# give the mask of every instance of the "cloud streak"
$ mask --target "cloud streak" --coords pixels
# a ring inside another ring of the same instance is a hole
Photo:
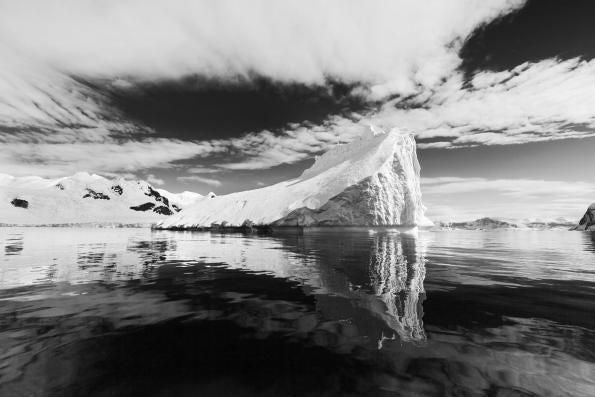
[[[251,169],[266,168],[283,162],[277,157],[282,157],[288,162],[298,161],[341,141],[349,141],[360,133],[363,125],[378,125],[387,129],[397,126],[415,133],[421,148],[452,148],[485,145],[505,145],[595,136],[595,116],[592,111],[595,106],[595,61],[584,61],[577,59],[562,61],[551,59],[532,64],[526,63],[511,70],[502,72],[480,72],[466,85],[462,74],[455,74],[435,90],[425,92],[405,101],[398,99],[388,102],[378,111],[366,115],[349,118],[334,116],[321,125],[313,127],[301,126],[275,137],[254,135],[251,140],[269,143],[244,152],[252,158],[225,166],[230,169]],[[316,134],[326,134],[334,138],[325,141],[316,139]]]
[[[159,79],[175,79],[190,75],[199,75],[221,79],[242,78],[258,75],[279,81],[323,84],[328,77],[348,82],[365,82],[376,96],[392,93],[410,93],[417,90],[416,86],[431,87],[459,64],[457,52],[465,38],[479,25],[519,7],[524,2],[519,0],[494,0],[487,2],[479,0],[372,1],[336,0],[325,1],[259,0],[248,2],[233,0],[201,2],[146,0],[107,1],[79,0],[24,1],[0,3],[0,36],[21,54],[34,54],[36,63],[47,65],[65,74],[113,80],[121,84]]]
[[[219,179],[201,177],[197,175],[192,175],[190,176],[185,176],[177,177],[176,179],[181,182],[184,183],[196,183],[203,184],[211,186],[218,187],[222,185],[222,183]]]
[[[422,192],[425,203],[429,209],[428,215],[432,220],[453,221],[465,221],[485,217],[503,217],[521,219],[528,218],[551,219],[562,217],[578,220],[585,209],[595,196],[595,184],[578,181],[561,181],[526,179],[493,179],[479,178],[438,177],[434,178],[422,178]]]
[[[107,131],[92,130],[79,136],[77,131],[54,132],[45,139],[43,134],[34,133],[30,134],[23,133],[15,134],[0,133],[0,143],[2,147],[0,154],[0,169],[7,173],[18,176],[35,175],[50,177],[68,175],[81,171],[93,172],[102,174],[113,173],[132,173],[147,169],[173,167],[172,162],[198,157],[202,157],[227,150],[224,146],[216,142],[191,142],[159,138],[138,140],[126,138],[117,140]]]

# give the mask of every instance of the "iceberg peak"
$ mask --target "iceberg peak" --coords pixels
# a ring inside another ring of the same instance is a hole
[[[376,127],[371,127],[364,135],[350,143],[338,144],[316,159],[313,165],[296,179],[253,190],[200,199],[193,205],[181,212],[159,223],[158,228],[185,228],[208,227],[214,224],[225,224],[229,226],[240,226],[247,221],[256,224],[282,226],[317,226],[428,225],[432,223],[424,216],[424,207],[421,200],[420,171],[414,136],[396,129],[386,132]]]

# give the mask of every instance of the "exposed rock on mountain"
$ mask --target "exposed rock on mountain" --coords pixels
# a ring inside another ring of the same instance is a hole
[[[11,202],[12,205],[16,207],[25,208],[25,209],[28,208],[29,203],[25,200],[14,198]]]
[[[373,129],[359,139],[348,144],[338,145],[317,159],[312,167],[303,172],[299,178],[259,189],[220,196],[208,195],[183,211],[159,223],[158,228],[198,228],[225,224],[231,227],[239,227],[247,221],[257,225],[294,226],[355,225],[428,225],[432,223],[424,216],[420,187],[420,169],[416,154],[416,147],[413,135],[403,133],[395,129],[388,133]]]
[[[163,206],[159,206],[153,209],[153,212],[163,215],[172,215],[173,213],[167,206],[161,205]]]
[[[123,194],[123,188],[121,186],[117,185],[111,187],[111,190],[115,192],[116,194],[121,195]]]
[[[137,211],[147,211],[152,209],[155,207],[155,203],[148,202],[137,206],[131,206],[130,209]]]
[[[97,192],[89,188],[86,188],[87,194],[83,195],[83,198],[87,198],[90,197],[94,199],[97,199],[110,200],[110,197],[107,195],[103,193],[99,192]]]

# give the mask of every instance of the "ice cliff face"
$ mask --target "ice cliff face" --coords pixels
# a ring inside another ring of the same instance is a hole
[[[79,224],[83,223],[96,224],[110,223],[115,224],[150,224],[179,211],[201,195],[186,192],[179,195],[155,188],[146,182],[121,179],[112,180],[96,175],[85,173],[79,173],[69,177],[53,179],[46,179],[38,177],[14,177],[0,173],[0,224],[21,225],[40,225]]]
[[[281,226],[318,226],[409,225],[426,225],[431,224],[424,215],[420,187],[420,169],[416,154],[415,137],[395,129],[387,133],[372,129],[359,139],[348,144],[339,145],[317,158],[313,166],[305,171],[299,178],[259,189],[214,197],[204,197],[182,212],[160,222],[157,226],[165,228],[185,228],[208,227],[214,224],[237,226],[248,223]]]
[[[588,207],[586,212],[579,222],[580,223],[571,230],[586,231],[595,231],[595,202]]]

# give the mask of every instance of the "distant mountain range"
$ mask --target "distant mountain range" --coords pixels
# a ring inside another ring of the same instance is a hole
[[[484,217],[476,220],[463,222],[438,222],[435,227],[442,229],[454,229],[477,230],[508,229],[534,229],[538,230],[545,229],[564,229],[568,230],[576,225],[575,221],[569,220],[564,218],[548,219],[523,219],[517,220],[513,219]]]

